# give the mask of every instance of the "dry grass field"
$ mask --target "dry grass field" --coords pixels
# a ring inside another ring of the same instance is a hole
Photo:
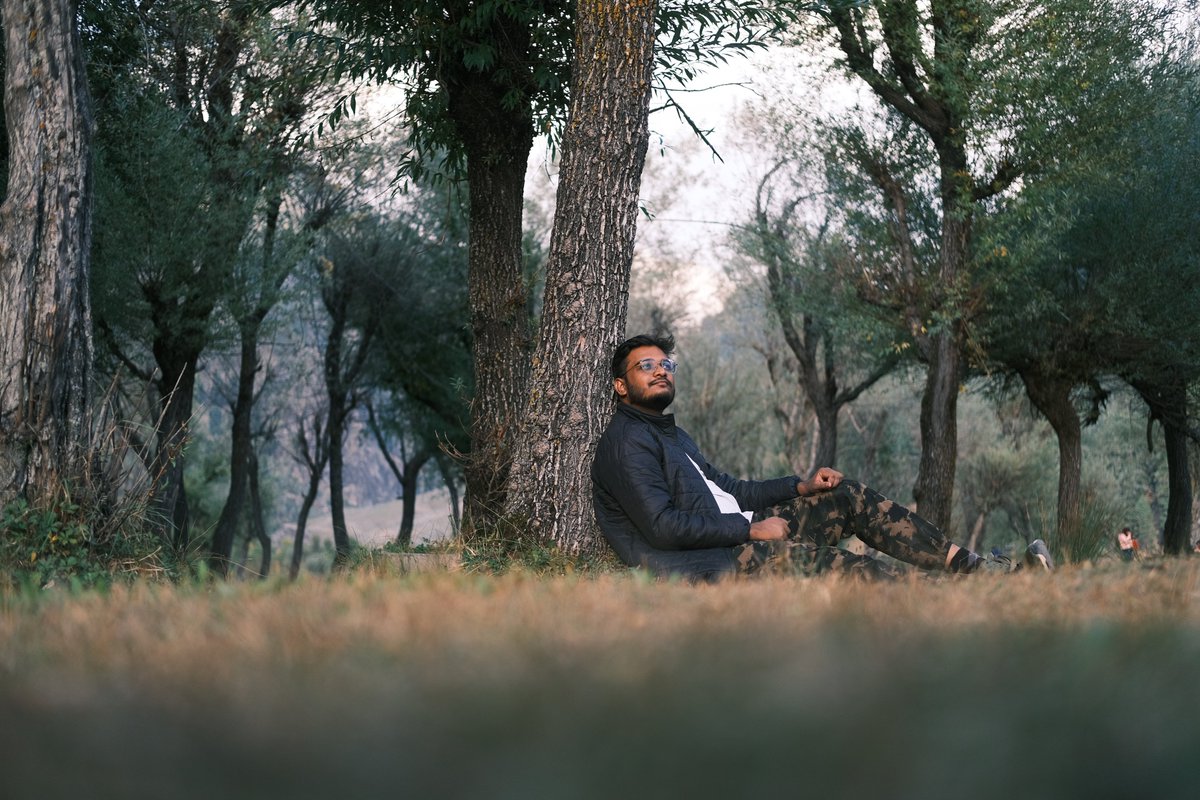
[[[91,594],[0,595],[0,798],[28,798],[674,797],[953,798],[1192,798],[1200,796],[1200,558],[1064,569],[1053,575],[920,579],[875,586],[834,579],[782,578],[696,587],[618,575],[587,579],[449,574],[402,577],[366,573],[290,585],[138,586]]]

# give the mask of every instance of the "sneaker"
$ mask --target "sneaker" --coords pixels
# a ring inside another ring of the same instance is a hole
[[[1024,560],[1025,565],[1032,569],[1040,571],[1051,572],[1056,568],[1053,559],[1045,542],[1041,539],[1036,539],[1029,544],[1025,551]]]

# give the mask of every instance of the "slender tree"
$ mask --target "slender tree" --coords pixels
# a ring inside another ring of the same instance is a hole
[[[309,516],[318,496],[322,480],[329,461],[329,438],[325,430],[325,425],[328,418],[328,410],[323,406],[312,411],[308,419],[301,417],[294,435],[292,457],[304,470],[307,482],[299,511],[294,534],[291,558],[289,564],[289,580],[296,580],[302,567],[306,532]]]
[[[816,439],[813,463],[804,465],[804,470],[837,465],[838,420],[842,409],[894,369],[899,359],[894,350],[865,345],[870,338],[865,329],[852,338],[838,335],[853,328],[851,309],[845,305],[845,269],[839,269],[839,231],[833,227],[832,212],[826,208],[824,221],[814,224],[802,219],[815,197],[811,190],[798,189],[779,201],[773,202],[772,181],[787,164],[781,160],[759,180],[753,217],[748,227],[737,236],[741,252],[765,269],[768,302],[795,364],[795,377],[816,418]],[[867,369],[856,375],[849,368],[851,359],[867,363]],[[845,322],[839,326],[837,317],[840,313]]]
[[[274,192],[265,203],[261,250],[243,254],[231,276],[236,286],[229,299],[238,335],[238,367],[235,393],[231,407],[231,444],[229,490],[214,532],[209,553],[210,564],[218,574],[224,574],[232,552],[232,547],[243,518],[247,499],[253,500],[251,488],[256,460],[252,431],[252,417],[257,398],[256,380],[261,370],[260,343],[265,320],[280,299],[283,287],[314,236],[335,213],[342,199],[342,193],[318,191],[304,212],[295,246],[277,253],[281,208],[283,204],[282,192]]]
[[[325,431],[328,441],[328,457],[330,504],[335,548],[335,565],[345,564],[352,551],[345,515],[344,480],[344,443],[351,415],[359,403],[364,366],[377,331],[379,319],[374,306],[365,300],[371,293],[380,291],[382,286],[381,253],[382,243],[376,235],[369,233],[365,237],[347,238],[335,234],[325,254],[314,261],[323,306],[327,314],[329,327],[325,336],[323,359],[323,374],[328,404]],[[366,308],[366,314],[356,313],[355,306]]]

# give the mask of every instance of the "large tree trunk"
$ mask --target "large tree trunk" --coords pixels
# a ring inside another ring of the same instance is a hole
[[[836,467],[838,440],[838,421],[840,406],[831,401],[826,403],[814,404],[817,423],[815,455],[809,470],[814,470],[823,466]]]
[[[1047,419],[1057,436],[1059,451],[1059,475],[1056,531],[1060,545],[1066,550],[1079,532],[1081,513],[1082,428],[1078,414],[1071,400],[1072,382],[1065,379],[1049,377],[1030,370],[1022,370],[1021,375],[1031,402]]]
[[[572,78],[572,101],[563,141],[556,215],[547,267],[545,302],[526,419],[516,445],[509,490],[509,512],[541,540],[552,541],[573,552],[588,551],[599,545],[591,504],[590,466],[596,441],[607,421],[612,383],[607,368],[613,350],[623,336],[638,209],[637,201],[648,138],[648,105],[652,73],[656,4],[653,0],[580,1],[576,5],[576,44]]]
[[[474,389],[471,407],[471,451],[464,466],[466,493],[463,530],[466,535],[488,528],[502,508],[513,439],[519,422],[528,384],[531,335],[522,235],[524,182],[534,132],[530,108],[507,109],[504,98],[505,88],[476,72],[448,84],[449,109],[466,149],[469,204],[468,290],[473,340]]]
[[[22,494],[35,501],[45,499],[64,483],[83,477],[91,450],[89,417],[92,352],[90,294],[92,172],[91,161],[92,118],[76,24],[76,4],[70,0],[4,0],[2,7],[6,49],[4,110],[8,137],[8,189],[0,212],[0,503]]]

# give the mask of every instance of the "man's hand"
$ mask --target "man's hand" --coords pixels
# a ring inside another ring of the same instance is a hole
[[[842,480],[843,474],[833,468],[822,467],[807,481],[801,482],[797,487],[797,493],[802,496],[836,488]]]
[[[771,517],[751,524],[749,534],[751,540],[760,541],[776,541],[785,539],[788,532],[787,522],[781,517]]]

